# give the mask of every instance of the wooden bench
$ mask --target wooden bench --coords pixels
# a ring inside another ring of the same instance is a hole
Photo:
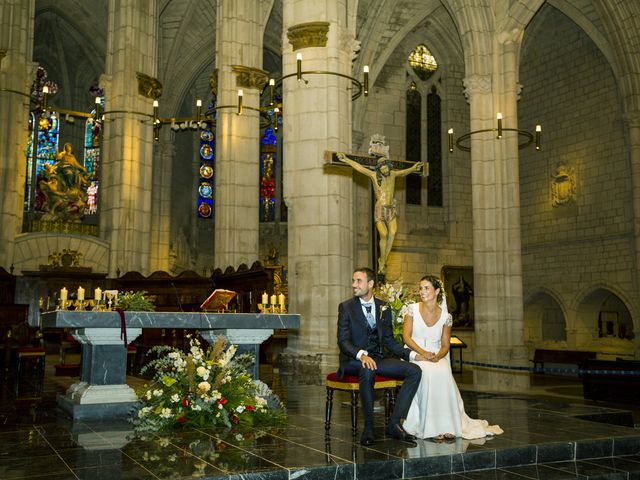
[[[577,366],[581,365],[586,360],[596,358],[596,352],[567,350],[536,349],[534,354],[533,363],[534,369],[540,373],[544,373],[542,371],[546,362],[550,363],[567,364],[573,364]]]
[[[598,400],[603,400],[636,403],[640,397],[640,361],[628,360],[600,360],[588,359],[581,365],[581,374],[583,385],[583,394],[585,399]],[[623,374],[622,371],[629,372],[635,372],[632,374]],[[595,373],[600,371],[604,371],[607,373]]]

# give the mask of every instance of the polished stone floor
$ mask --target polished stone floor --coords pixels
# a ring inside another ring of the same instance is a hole
[[[41,387],[32,379],[17,384],[10,378],[3,379],[0,400],[0,479],[184,479],[188,478],[284,480],[303,479],[364,479],[368,480],[404,478],[469,479],[640,479],[640,430],[632,428],[634,420],[628,411],[599,404],[589,404],[567,393],[580,388],[575,379],[545,379],[542,383],[552,383],[550,389],[565,389],[562,395],[550,396],[510,395],[474,392],[461,382],[467,412],[472,416],[484,418],[501,425],[505,434],[487,440],[442,442],[420,440],[415,448],[383,436],[383,413],[378,414],[377,442],[366,449],[350,437],[350,409],[342,403],[348,399],[336,394],[330,436],[325,436],[324,423],[325,388],[317,381],[315,385],[299,384],[293,379],[276,377],[276,388],[288,405],[289,417],[287,425],[266,431],[241,429],[225,432],[202,429],[185,429],[137,438],[126,421],[96,422],[71,422],[56,407],[55,396],[76,379],[55,376],[48,370]],[[132,385],[140,381],[130,376]]]

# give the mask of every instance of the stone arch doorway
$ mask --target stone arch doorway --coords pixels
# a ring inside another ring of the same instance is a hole
[[[615,293],[605,287],[598,287],[583,297],[576,309],[575,327],[576,343],[576,349],[595,350],[603,357],[633,356],[635,334],[632,316],[624,301]]]
[[[537,347],[544,345],[550,346],[554,345],[559,346],[566,346],[567,336],[567,323],[565,314],[559,302],[548,292],[542,291],[533,295],[525,305],[524,310],[525,336],[525,342]]]

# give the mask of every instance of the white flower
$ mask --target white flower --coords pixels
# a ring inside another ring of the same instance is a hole
[[[169,444],[170,443],[168,438],[162,437],[160,437],[158,441],[160,447],[167,447]]]
[[[208,382],[204,381],[198,384],[198,389],[206,393],[207,392],[210,390],[211,386]]]
[[[224,408],[222,404],[218,404],[218,409],[222,410]]]
[[[180,401],[180,398],[178,394],[173,394],[170,398],[172,402],[176,403]]]
[[[147,400],[151,400],[152,396],[152,391],[150,390],[148,390],[145,395],[145,396]]]
[[[241,413],[245,410],[245,407],[243,405],[239,405],[236,409],[236,412]]]
[[[171,409],[169,408],[163,408],[160,414],[161,417],[164,418],[170,418],[172,415]]]
[[[192,404],[192,407],[191,405],[192,410],[197,411],[198,411],[202,410],[201,406],[197,404]]]
[[[217,400],[221,398],[222,398],[222,393],[217,390],[213,390],[210,394],[212,400]]]
[[[174,454],[173,454],[168,457],[167,457],[170,462],[175,462],[177,458],[178,457]]]
[[[237,441],[242,441],[244,438],[242,434],[238,433],[235,437]]]
[[[157,397],[158,397],[162,396],[163,392],[163,390],[161,389],[157,389],[153,391],[153,395]]]
[[[138,411],[138,417],[141,418],[147,415],[151,409],[151,407],[144,407]]]
[[[199,366],[196,371],[197,375],[204,379],[204,380],[208,380],[209,376],[209,370],[206,368],[202,366]]]

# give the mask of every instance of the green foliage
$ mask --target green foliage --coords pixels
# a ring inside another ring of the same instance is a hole
[[[115,308],[127,311],[155,311],[155,306],[152,301],[145,296],[148,292],[142,291],[134,292],[130,291],[128,292],[120,292],[117,297],[115,304]]]

